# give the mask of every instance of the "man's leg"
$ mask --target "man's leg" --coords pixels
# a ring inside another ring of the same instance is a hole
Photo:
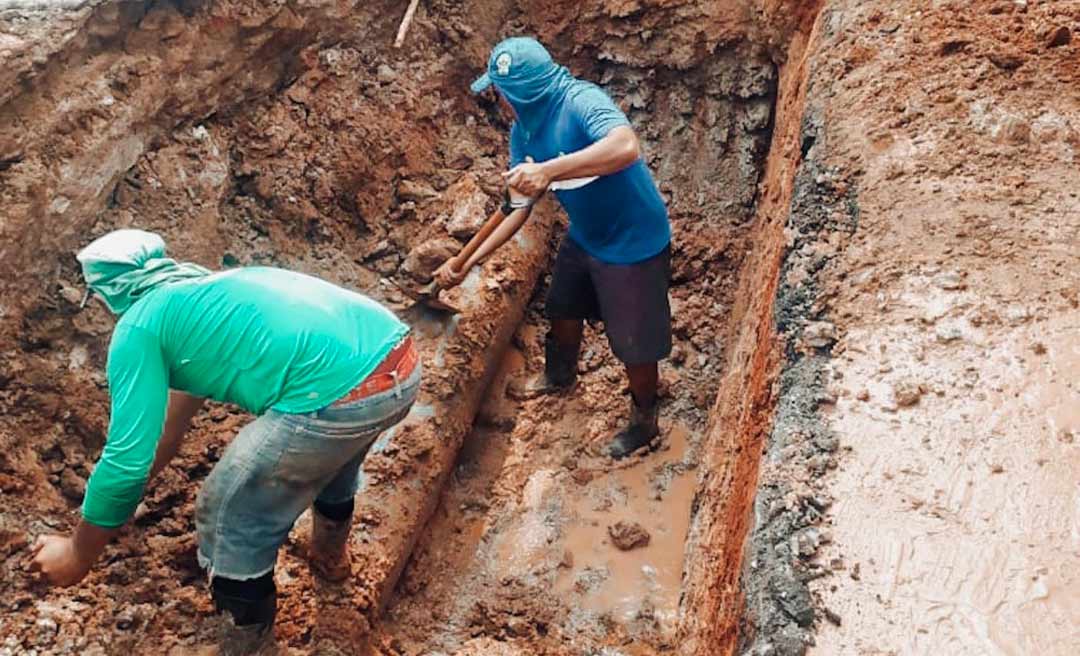
[[[563,241],[555,260],[551,284],[546,301],[545,313],[551,322],[550,330],[545,339],[545,365],[544,372],[524,382],[511,385],[510,395],[522,400],[543,394],[571,389],[576,381],[578,358],[583,331],[583,320],[589,318],[599,318],[599,307],[588,269],[588,255],[566,236]]]
[[[579,352],[583,334],[584,322],[582,319],[551,319],[551,335],[560,347],[568,351]]]
[[[612,439],[605,451],[614,458],[622,458],[647,445],[659,434],[657,393],[658,379],[658,362],[669,354],[672,346],[670,308],[667,295],[670,275],[670,250],[666,249],[659,254],[643,262],[627,265],[612,265],[593,259],[590,268],[603,316],[606,331],[612,350],[626,368],[632,395],[630,424]]]
[[[368,452],[368,447],[351,459],[319,494],[313,504],[312,532],[309,549],[309,560],[313,570],[325,580],[337,582],[346,578],[351,571],[347,548],[355,505],[355,496],[358,486],[359,470]]]
[[[352,427],[374,435],[367,445],[347,462],[320,491],[313,504],[313,518],[308,561],[316,574],[329,581],[341,581],[351,573],[348,542],[351,531],[355,497],[359,487],[359,470],[371,446],[382,433],[406,417],[417,396],[421,377],[421,365],[417,363],[413,372],[396,389],[340,406],[333,406],[319,413],[319,420],[337,423],[338,430],[348,430]]]
[[[272,628],[276,611],[276,592],[273,573],[279,541],[264,534],[271,525],[277,533],[284,526],[285,533],[302,510],[302,506],[293,513],[284,508],[269,511],[275,501],[262,499],[258,492],[266,483],[275,463],[284,454],[291,431],[279,419],[280,415],[262,415],[244,427],[232,441],[199,490],[196,506],[196,524],[199,541],[198,557],[201,565],[209,570],[211,581],[211,595],[224,624],[219,640],[223,654],[253,654],[272,641]]]
[[[656,400],[659,377],[657,362],[643,364],[625,365],[629,381],[629,386],[634,399],[637,404],[644,407],[653,406]]]
[[[296,520],[347,461],[366,449],[379,431],[369,434],[358,431],[322,436],[310,417],[269,412],[243,428],[234,439],[204,483],[197,500],[196,513],[200,564],[210,571],[213,601],[226,620],[220,643],[223,654],[253,654],[272,641],[272,627],[276,611],[276,592],[272,578],[279,548]]]
[[[272,628],[276,610],[276,587],[273,577],[273,570],[255,579],[237,580],[216,576],[211,579],[211,595],[217,610],[226,615],[227,630],[219,638],[221,656],[245,656],[259,653],[264,646],[272,641]]]

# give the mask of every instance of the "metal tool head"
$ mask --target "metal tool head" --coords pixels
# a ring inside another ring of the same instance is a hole
[[[419,288],[415,288],[401,287],[402,292],[414,301],[417,305],[422,305],[430,309],[451,314],[457,314],[461,311],[454,306],[441,300],[439,296],[440,289],[437,283],[434,281]]]

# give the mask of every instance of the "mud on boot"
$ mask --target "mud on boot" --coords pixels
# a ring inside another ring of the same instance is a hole
[[[269,579],[262,577],[255,581],[234,581],[215,578],[212,584],[212,596],[215,606],[219,612],[214,625],[219,656],[272,656],[280,653],[274,638],[273,627],[276,614],[276,589],[271,575]],[[260,587],[255,593],[253,585]]]
[[[531,377],[512,381],[508,389],[508,395],[517,400],[527,400],[543,395],[564,392],[573,389],[577,378],[577,364],[580,344],[573,347],[567,347],[559,344],[552,336],[548,335],[545,340],[545,365],[544,372]]]
[[[655,447],[655,439],[659,434],[658,420],[659,404],[656,399],[647,407],[640,407],[635,400],[631,397],[631,420],[628,427],[616,435],[606,448],[606,454],[615,459],[621,459],[626,457],[645,446]]]
[[[309,547],[309,563],[314,573],[326,581],[337,582],[344,580],[351,574],[351,563],[348,551],[348,540],[351,533],[352,519],[351,514],[345,519],[335,520],[322,515],[317,508],[312,508],[312,529]]]
[[[231,615],[223,612],[216,620],[221,624],[217,629],[217,648],[216,655],[221,656],[276,656],[281,653],[274,638],[272,624],[237,625]]]

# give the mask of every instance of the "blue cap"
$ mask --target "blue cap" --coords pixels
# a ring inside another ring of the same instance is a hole
[[[519,83],[549,75],[555,64],[547,50],[537,40],[527,37],[513,37],[504,40],[494,47],[489,58],[487,72],[474,81],[469,88],[474,93],[480,93],[493,84],[500,89]]]

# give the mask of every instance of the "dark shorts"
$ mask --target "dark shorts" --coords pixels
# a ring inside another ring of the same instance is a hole
[[[556,257],[551,285],[546,302],[546,313],[549,319],[581,319],[602,320],[612,350],[618,359],[627,364],[643,364],[660,361],[669,355],[672,347],[671,316],[668,294],[670,275],[670,246],[648,260],[626,265],[605,263],[591,256],[566,236]]]

